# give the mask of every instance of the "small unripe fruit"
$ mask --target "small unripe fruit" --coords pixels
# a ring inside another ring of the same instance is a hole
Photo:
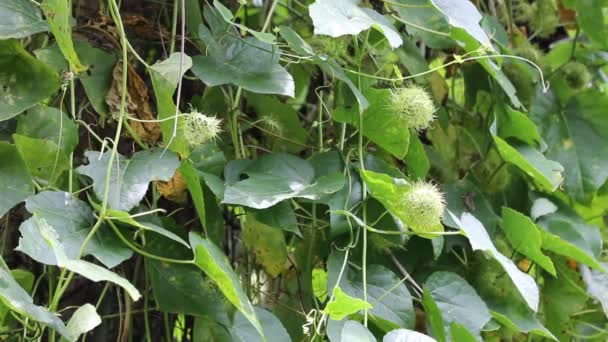
[[[582,88],[586,86],[591,80],[591,75],[585,65],[579,62],[570,62],[564,66],[561,70],[562,74],[568,85],[572,88],[577,90]]]
[[[416,231],[433,231],[436,226],[440,224],[440,220],[445,208],[445,201],[443,193],[439,191],[438,187],[431,183],[419,181],[412,184],[411,188],[403,195],[402,205],[403,216],[406,220],[406,224]]]
[[[392,90],[390,101],[390,110],[396,114],[400,119],[405,121],[409,127],[417,131],[425,129],[429,127],[430,123],[434,120],[436,108],[430,96],[422,87],[413,84],[405,87]]]
[[[556,2],[553,0],[538,0],[535,4],[536,6],[534,15],[530,23],[532,30],[539,38],[547,38],[555,33],[559,24],[558,10]]]
[[[185,116],[183,128],[183,134],[185,138],[191,146],[199,146],[205,143],[216,139],[221,130],[221,125],[220,127],[221,120],[213,116],[207,116],[195,110]]]

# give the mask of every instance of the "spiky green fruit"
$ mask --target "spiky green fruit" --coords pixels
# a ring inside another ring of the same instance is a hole
[[[421,87],[413,84],[405,87],[393,89],[391,93],[390,102],[390,110],[397,115],[400,119],[405,121],[410,128],[418,131],[428,128],[430,124],[435,118],[435,113],[436,109],[432,99],[427,92]]]
[[[425,232],[429,232],[436,231],[436,227],[441,224],[439,223],[445,209],[445,201],[443,193],[432,183],[419,181],[412,184],[410,189],[404,193],[402,203],[402,212],[406,222],[414,231]]]
[[[572,88],[577,90],[582,88],[586,86],[591,80],[591,75],[586,66],[579,62],[570,62],[564,66],[561,70],[562,74],[568,85]]]
[[[184,125],[182,126],[183,130],[183,135],[190,145],[194,147],[216,139],[221,130],[221,119],[219,119],[214,116],[208,116],[195,110],[185,116]]]
[[[554,0],[538,0],[535,4],[535,10],[533,18],[530,22],[530,26],[535,35],[541,38],[547,38],[555,33],[559,24],[559,20],[557,4]]]

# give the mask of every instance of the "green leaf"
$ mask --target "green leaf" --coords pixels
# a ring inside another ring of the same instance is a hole
[[[0,159],[3,163],[0,163],[0,192],[3,196],[0,196],[0,217],[4,216],[5,213],[18,203],[24,200],[34,193],[34,188],[29,170],[24,162],[15,146],[4,142],[0,142]]]
[[[431,5],[428,0],[397,0],[391,2],[389,6],[397,13],[402,22],[406,23],[406,29],[409,34],[415,38],[420,38],[430,47],[440,49],[453,47],[455,44],[449,36],[450,27],[444,14],[440,12],[437,8]],[[417,71],[410,70],[411,73],[416,73]]]
[[[117,58],[115,54],[92,46],[88,41],[74,41],[74,47],[82,63],[87,67],[87,71],[79,75],[78,78],[81,82],[93,108],[99,113],[105,115],[109,114],[109,109],[106,100],[106,96],[112,84],[113,70],[116,64]],[[47,47],[35,50],[34,53],[38,59],[53,67],[59,75],[68,70],[68,65],[57,43]]]
[[[591,270],[584,265],[580,265],[580,270],[582,278],[585,283],[587,288],[587,292],[594,298],[599,301],[603,309],[605,315],[608,317],[608,273],[595,270]],[[608,264],[604,263],[602,265],[606,271],[608,269]]]
[[[194,56],[192,72],[208,86],[215,86],[225,84],[233,84],[251,92],[266,94],[279,94],[294,97],[295,89],[293,78],[279,63],[280,50],[275,46],[261,41],[253,37],[241,39],[230,35],[220,38],[212,35],[208,28],[202,25],[199,29],[201,37],[208,46],[208,56]]]
[[[490,236],[494,236],[495,232],[498,227],[501,220],[499,216],[495,213],[492,205],[479,188],[471,182],[465,179],[444,184],[441,189],[446,193],[447,209],[444,215],[443,220],[444,224],[453,228],[459,229],[458,223],[452,221],[449,211],[459,217],[465,212],[471,212],[483,222]]]
[[[368,29],[373,28],[379,31],[385,36],[392,48],[398,48],[403,42],[399,34],[393,26],[391,22],[378,13],[369,8],[359,7],[360,0],[316,0],[316,2],[309,6],[309,13],[313,21],[314,33],[320,35],[327,35],[333,37],[337,37],[345,35],[357,35],[361,32]]]
[[[430,168],[430,162],[425,151],[424,146],[420,140],[417,134],[410,132],[409,147],[406,155],[403,160],[406,164],[410,175],[413,179],[424,179],[426,176]]]
[[[566,256],[599,270],[604,270],[598,259],[602,249],[602,237],[597,227],[587,224],[579,218],[574,217],[565,213],[559,211],[555,213],[543,216],[538,221],[538,225],[542,228],[540,231],[543,242],[543,248],[558,254]]]
[[[53,94],[60,86],[60,82],[58,77],[51,68],[36,59],[23,49],[23,48],[17,40],[4,40],[0,42],[0,70],[4,70],[0,75],[0,84],[2,84],[2,89],[0,89],[0,121],[8,120]]]
[[[542,253],[541,249],[542,245],[542,238],[537,226],[532,221],[530,218],[510,208],[502,207],[502,226],[507,238],[515,250],[524,255],[554,276],[556,276],[556,271],[550,258]]]
[[[229,324],[225,309],[223,297],[208,279],[205,279],[199,268],[192,264],[180,264],[148,259],[146,260],[155,299],[161,311],[175,313],[181,313],[189,315],[212,317],[223,324]],[[146,237],[146,251],[152,254],[179,260],[187,260],[192,259],[192,250],[174,241],[168,241],[159,235]],[[184,227],[169,223],[172,222],[164,219],[161,224],[174,233],[181,235],[186,233]]]
[[[247,210],[248,214],[253,214],[258,222],[279,229],[296,234],[297,236],[302,237],[302,235],[298,227],[297,219],[294,211],[291,207],[288,202],[281,202],[271,207],[260,210],[253,209]]]
[[[506,162],[513,164],[534,180],[541,190],[549,192],[555,191],[559,186],[563,179],[562,172],[564,172],[564,167],[557,162],[547,159],[543,154],[529,146],[525,145],[517,145],[517,147],[513,147],[501,138],[497,136],[493,136],[494,141],[501,156]]]
[[[473,250],[479,250],[483,251],[491,256],[500,263],[511,279],[519,292],[523,297],[530,308],[535,312],[538,310],[539,298],[539,290],[533,278],[529,275],[519,270],[515,264],[508,258],[499,252],[494,245],[483,225],[472,215],[466,212],[461,215],[460,220],[451,213],[452,218],[459,226],[468,238]]]
[[[237,276],[232,269],[228,260],[222,251],[207,239],[203,238],[195,233],[191,232],[189,236],[191,246],[195,254],[195,265],[205,272],[210,279],[214,281],[225,296],[244,316],[255,328],[264,340],[264,331],[255,313],[254,308],[242,288]]]
[[[391,95],[391,90],[387,89],[375,89],[371,88],[362,93],[370,102],[369,107],[363,111],[363,134],[375,143],[400,159],[402,159],[406,156],[408,149],[410,137],[408,123],[402,119],[395,113],[387,109],[387,105],[390,101]],[[358,108],[339,108],[332,113],[332,118],[337,121],[349,123],[359,128],[359,112]]]
[[[542,309],[547,327],[551,331],[558,341],[565,341],[570,340],[572,336],[569,332],[574,319],[573,314],[585,309],[588,296],[584,291],[582,281],[577,271],[571,269],[567,266],[565,258],[554,258],[556,268],[559,272],[559,278],[547,278],[543,287],[542,298],[543,307]]]
[[[95,306],[90,304],[86,304],[79,307],[72,315],[66,327],[68,332],[72,336],[78,337],[92,330],[96,327],[102,323],[101,318],[96,311]]]
[[[328,303],[323,311],[328,314],[331,319],[337,320],[341,320],[348,316],[356,313],[362,310],[367,309],[371,309],[372,305],[366,301],[356,298],[351,297],[342,291],[338,285],[333,290],[332,300]]]
[[[397,329],[390,332],[384,336],[382,342],[436,342],[436,340],[426,335],[416,331],[405,329]]]
[[[12,310],[19,314],[23,315],[53,329],[66,338],[71,341],[75,341],[77,337],[71,335],[63,323],[58,317],[41,306],[34,305],[32,299],[28,293],[22,288],[19,285],[12,276],[4,261],[0,256],[0,300]]]
[[[74,121],[70,120],[67,115],[56,108],[38,105],[28,110],[27,114],[19,116],[16,131],[17,134],[28,137],[33,138],[46,140],[54,142],[62,150],[65,155],[69,155],[74,149],[78,143],[78,128]]]
[[[284,40],[286,41],[290,48],[294,50],[297,53],[304,56],[310,56],[314,55],[314,51],[312,47],[296,32],[288,26],[281,25],[279,28],[279,33]]]
[[[368,301],[373,307],[368,311],[371,321],[379,328],[387,332],[400,327],[413,328],[415,323],[415,316],[411,296],[407,288],[392,271],[380,265],[368,265],[367,270],[367,289]],[[339,284],[336,283],[341,270],[345,254],[333,252],[328,261],[328,289],[332,289],[337,285],[348,295],[355,298],[363,298],[363,282],[361,272],[353,269],[346,268]]]
[[[274,152],[282,152],[297,153],[301,151],[306,147],[306,143],[308,139],[308,133],[302,126],[297,112],[289,105],[269,96],[253,94],[247,95],[247,104],[253,107],[258,115],[258,124],[263,130],[262,132],[269,141],[269,145]]]
[[[34,222],[46,244],[46,248],[51,250],[54,254],[57,261],[57,265],[70,271],[79,274],[88,279],[94,282],[107,281],[119,286],[123,288],[128,293],[132,300],[137,301],[141,296],[138,290],[126,279],[121,277],[105,268],[83,260],[69,258],[66,254],[62,243],[58,240],[58,236],[56,232],[45,220],[34,215]]]
[[[40,5],[47,19],[48,25],[58,45],[66,59],[69,63],[73,72],[80,73],[86,70],[86,67],[82,65],[76,53],[72,39],[71,16],[70,17],[71,10],[68,6],[68,2],[61,0],[42,0]]]
[[[111,172],[109,186],[108,208],[130,212],[143,198],[148,190],[148,186],[151,181],[167,181],[172,178],[179,164],[177,156],[170,152],[164,152],[160,149],[155,149],[136,152],[130,160],[120,155],[115,158]],[[105,181],[107,165],[111,155],[110,151],[103,153],[88,150],[85,154],[90,164],[76,168],[78,172],[91,178],[93,182],[93,189],[98,199],[103,199],[105,188]]]
[[[321,302],[325,302],[328,294],[327,283],[328,280],[327,273],[324,269],[318,268],[312,269],[312,282],[313,292],[316,298],[318,298]]]
[[[205,206],[205,200],[203,190],[200,179],[191,161],[187,159],[183,159],[180,165],[179,170],[186,183],[201,224],[205,228],[207,225],[206,213]]]
[[[360,323],[356,321],[349,320],[344,323],[340,335],[340,342],[375,342],[376,340],[372,333],[364,326]]]
[[[469,331],[462,325],[455,322],[450,323],[450,332],[452,337],[454,341],[461,342],[476,342],[477,338]]]
[[[467,0],[431,0],[432,4],[447,17],[448,23],[453,27],[463,29],[483,46],[492,47],[490,39],[480,25],[480,23],[482,16],[477,9],[474,4]]]
[[[249,162],[247,166],[241,169],[237,169],[237,163],[231,162],[226,165],[226,177],[227,185],[222,203],[241,205],[257,209],[264,209],[272,206],[283,200],[297,197],[312,200],[318,200],[326,195],[334,193],[342,189],[345,179],[341,173],[336,173],[315,178],[314,168],[309,162],[292,155],[284,154],[268,154]],[[236,180],[240,174],[249,175],[248,179],[231,184],[228,172],[235,172]]]
[[[19,135],[13,134],[13,139],[18,150],[26,164],[31,174],[37,181],[50,185],[57,185],[62,175],[69,167],[69,160],[65,153],[59,148],[55,142],[48,140],[37,139]]]
[[[214,0],[213,5],[218,13],[223,19],[227,23],[242,30],[251,34],[258,39],[263,42],[271,44],[275,44],[276,40],[275,35],[271,33],[261,32],[255,31],[244,25],[237,23],[233,21],[234,16],[230,10],[218,1]]]
[[[525,114],[506,106],[502,107],[497,107],[495,111],[497,120],[498,135],[503,139],[514,138],[531,146],[540,146],[542,138],[541,138],[537,128],[533,121]]]
[[[571,97],[564,111],[556,105],[557,100],[552,93],[543,94],[539,92],[530,110],[531,116],[538,126],[544,139],[549,147],[545,156],[560,163],[567,171],[564,175],[564,186],[567,194],[580,201],[588,201],[591,195],[608,180],[608,160],[602,156],[608,155],[608,125],[605,119],[605,109],[608,105],[608,95],[597,91],[589,90]]]
[[[263,336],[266,336],[265,342],[288,342],[292,341],[289,335],[281,322],[273,314],[266,310],[256,307],[255,308],[255,314],[259,319],[261,327],[263,331]],[[230,330],[233,338],[233,342],[255,342],[262,341],[257,329],[252,326],[251,322],[240,312],[236,312],[233,324]]]
[[[606,2],[603,0],[580,0],[574,2],[576,10],[576,18],[578,23],[585,34],[602,49],[606,49],[608,46],[608,27],[604,20],[604,10],[606,7]]]
[[[366,184],[371,195],[373,197],[382,203],[387,210],[416,233],[420,234],[420,236],[432,238],[437,236],[428,233],[444,232],[444,228],[439,219],[435,222],[432,231],[427,231],[422,229],[404,215],[403,206],[403,196],[411,187],[407,181],[403,179],[397,179],[387,175],[367,170],[359,170],[360,175]]]
[[[319,66],[324,73],[330,75],[332,78],[337,79],[345,83],[351,91],[355,97],[357,101],[360,111],[365,110],[369,105],[369,103],[357,86],[348,76],[344,71],[334,60],[328,59],[323,59],[319,58],[312,61]]]
[[[453,322],[458,323],[470,331],[476,336],[479,336],[481,330],[491,318],[490,313],[486,305],[477,294],[474,288],[469,285],[463,278],[454,273],[440,271],[432,274],[426,281],[424,285],[424,290],[426,299],[425,304],[425,308],[427,308],[427,304],[431,299],[440,313],[444,331],[448,332],[448,336],[451,334],[450,327]],[[434,324],[433,330],[437,336],[443,336],[443,334],[437,332],[438,324]]]
[[[31,213],[44,220],[54,228],[67,256],[73,259],[77,257],[81,246],[94,223],[93,212],[87,204],[65,192],[55,191],[44,191],[26,200],[26,209]],[[132,251],[120,241],[108,227],[102,226],[85,248],[84,255],[93,255],[110,269],[132,256]],[[45,244],[44,240],[40,235],[35,224],[32,220],[27,220],[20,226],[21,237],[17,249],[27,254],[34,259],[45,264],[56,265],[56,260],[54,254],[48,248],[44,248]]]
[[[12,38],[24,38],[33,34],[46,31],[49,29],[47,24],[42,18],[39,7],[33,2],[29,0],[14,0],[0,3],[0,40],[4,40]]]
[[[264,270],[271,278],[275,278],[281,274],[285,268],[288,259],[287,250],[287,246],[283,232],[280,227],[267,225],[257,220],[257,214],[252,212],[248,212],[246,221],[242,233],[242,240],[246,247],[254,252],[256,262],[260,264]]]
[[[173,139],[175,124],[175,118],[171,120],[164,120],[175,116],[176,112],[176,106],[173,99],[173,95],[178,85],[179,80],[192,66],[192,58],[187,55],[183,55],[180,53],[172,53],[168,59],[156,63],[148,69],[151,79],[157,103],[158,119],[164,121],[160,122],[163,139],[163,143],[167,145],[171,142],[168,149],[186,157],[189,153],[189,146],[182,134],[179,134],[179,129],[183,124],[184,118],[180,117],[177,118],[178,131]]]
[[[508,301],[502,304],[503,305],[490,306],[492,317],[506,327],[512,330],[524,333],[530,333],[555,340],[557,340],[549,330],[541,324],[541,323],[534,315],[534,313],[525,306],[515,305],[510,305]]]

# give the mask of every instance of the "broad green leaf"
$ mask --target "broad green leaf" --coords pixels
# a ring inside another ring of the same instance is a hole
[[[26,165],[15,146],[4,142],[0,142],[0,159],[3,163],[0,163],[0,192],[3,196],[0,196],[0,217],[4,216],[5,213],[18,203],[24,200],[34,193],[34,187],[32,181],[31,175]]]
[[[129,213],[123,211],[117,210],[108,209],[106,212],[108,216],[108,219],[115,220],[132,226],[145,231],[150,231],[170,239],[179,243],[188,248],[189,248],[189,244],[180,237],[174,233],[162,227],[150,222],[148,218],[137,219],[133,218]]]
[[[31,213],[44,220],[55,229],[58,239],[62,244],[67,257],[73,259],[77,257],[81,246],[93,225],[95,220],[93,213],[89,206],[84,202],[66,192],[54,191],[44,191],[34,196],[30,197],[26,200],[26,209]],[[109,268],[113,268],[132,255],[132,250],[125,246],[107,226],[102,226],[85,248],[84,255],[92,255]],[[54,254],[48,248],[44,248],[45,244],[44,240],[40,235],[33,220],[27,220],[20,227],[21,237],[17,248],[39,262],[51,265],[56,265],[56,260]]]
[[[100,114],[105,115],[109,114],[109,109],[106,100],[106,95],[110,89],[113,78],[113,70],[117,62],[117,58],[115,54],[102,49],[93,47],[88,41],[77,41],[74,41],[74,47],[83,65],[87,67],[86,72],[81,73],[78,77],[82,84],[86,94],[95,110]],[[59,75],[68,70],[68,64],[57,44],[54,44],[47,47],[35,50],[34,53],[38,59],[53,67]]]
[[[84,334],[92,330],[103,322],[102,321],[95,308],[92,304],[87,304],[80,306],[72,315],[66,327],[68,332],[72,336],[79,337]]]
[[[442,315],[440,310],[437,304],[431,295],[430,291],[424,290],[422,298],[422,304],[427,318],[428,324],[431,328],[432,334],[439,342],[446,342],[446,331],[444,327],[444,323]]]
[[[459,226],[468,238],[473,250],[479,250],[483,251],[491,256],[500,263],[511,279],[517,289],[531,309],[536,312],[539,304],[539,290],[533,278],[529,275],[519,270],[515,264],[508,258],[499,252],[494,245],[483,225],[472,215],[466,212],[461,215],[460,220],[451,213],[452,219],[459,224]]]
[[[467,0],[431,0],[432,4],[447,17],[448,23],[453,27],[463,29],[483,46],[492,48],[490,39],[480,25],[480,23],[482,16],[477,9],[474,4]]]
[[[264,341],[264,331],[257,317],[253,307],[242,287],[236,274],[232,269],[227,258],[221,250],[211,242],[195,233],[191,232],[189,235],[190,243],[195,255],[194,264],[205,272],[209,278],[215,282],[224,295],[244,316],[256,329]]]
[[[415,318],[411,296],[407,288],[392,271],[380,265],[368,265],[367,270],[367,289],[368,301],[373,307],[368,312],[371,321],[379,328],[387,332],[401,327],[410,328],[414,328]],[[339,284],[336,284],[337,279],[342,267],[344,256],[342,253],[332,253],[328,261],[328,288],[330,291],[337,285],[348,295],[355,298],[363,298],[363,282],[361,272],[357,270],[346,268]]]
[[[19,286],[28,293],[31,293],[34,284],[35,278],[34,274],[28,271],[20,269],[12,269],[10,273]],[[12,319],[8,318],[10,313],[10,308],[0,300],[0,331],[4,329],[10,329]]]
[[[368,29],[373,28],[379,31],[385,36],[392,48],[398,48],[403,42],[399,34],[393,26],[391,22],[378,13],[369,8],[359,7],[360,0],[316,0],[316,2],[309,6],[309,13],[313,21],[314,33],[320,35],[327,35],[333,37],[337,37],[345,35],[357,35],[361,32]]]
[[[443,220],[444,224],[453,228],[459,229],[458,224],[451,219],[450,212],[459,217],[465,212],[471,212],[483,222],[490,236],[494,236],[501,220],[499,216],[495,213],[492,205],[481,190],[473,183],[465,179],[448,183],[443,185],[442,189],[446,195],[447,209],[444,215]]]
[[[436,342],[436,340],[429,336],[413,330],[403,329],[397,329],[390,332],[383,337],[382,342]]]
[[[23,48],[17,40],[4,40],[0,42],[0,70],[4,70],[0,75],[0,84],[2,84],[2,89],[0,89],[0,122],[15,116],[53,94],[60,86],[59,78],[50,67],[37,60],[27,52]]]
[[[349,77],[339,65],[333,60],[325,58],[320,58],[312,61],[320,67],[322,71],[330,76],[334,79],[337,79],[345,83],[351,91],[355,97],[360,111],[365,110],[369,105],[368,101],[361,92],[357,86]]]
[[[192,333],[194,341],[201,342],[233,342],[233,338],[229,330],[228,324],[224,325],[207,316],[195,316],[194,327]]]
[[[248,249],[253,251],[256,262],[260,264],[264,270],[271,278],[275,278],[281,274],[285,268],[288,259],[287,250],[287,246],[284,234],[280,227],[266,225],[257,219],[258,214],[248,212],[246,221],[243,228],[242,235],[243,242]]]
[[[282,152],[297,153],[301,151],[306,147],[306,143],[308,139],[308,133],[302,126],[297,112],[289,105],[269,96],[254,94],[247,95],[247,104],[253,107],[257,113],[258,125],[263,130],[262,132],[268,141],[273,152]]]
[[[424,285],[425,297],[428,292],[427,302],[432,299],[441,315],[444,330],[448,335],[448,339],[451,334],[450,327],[453,322],[458,323],[470,331],[476,336],[479,336],[481,330],[491,318],[490,313],[486,305],[483,301],[477,294],[474,288],[469,285],[466,280],[454,273],[440,271],[432,274],[426,281]],[[432,325],[437,337],[436,325]],[[444,336],[440,332],[438,336]]]
[[[281,202],[269,208],[259,210],[253,209],[247,211],[249,215],[253,214],[258,222],[268,226],[296,234],[297,236],[302,237],[302,235],[298,227],[297,219],[294,211],[291,207],[288,202]]]
[[[423,237],[432,238],[436,236],[426,233],[435,233],[445,231],[438,217],[437,222],[433,222],[433,228],[431,231],[423,230],[405,216],[403,209],[403,196],[411,187],[407,181],[403,179],[397,179],[387,175],[367,170],[360,170],[359,173],[366,184],[371,196],[383,204],[388,211],[416,233]]]
[[[598,270],[604,270],[598,259],[602,249],[602,237],[597,227],[587,224],[579,218],[574,217],[565,213],[559,211],[555,213],[543,216],[538,220],[538,224],[542,229],[540,230],[543,248],[558,254],[566,256],[584,264],[588,265]]]
[[[0,300],[12,310],[19,314],[27,317],[53,329],[66,338],[71,341],[75,341],[78,336],[72,336],[58,316],[50,312],[41,306],[36,306],[28,293],[22,288],[19,285],[12,276],[4,261],[0,256]]]
[[[576,17],[578,23],[585,34],[596,44],[602,49],[606,49],[608,46],[608,27],[605,22],[605,14],[606,2],[602,0],[579,0],[574,2],[577,16]]]
[[[47,31],[49,29],[47,23],[42,18],[40,9],[35,3],[29,0],[13,0],[0,3],[0,39],[4,40],[12,38],[20,39],[36,33]]]
[[[551,192],[556,190],[562,182],[564,169],[560,163],[547,159],[543,154],[531,147],[526,145],[519,145],[515,148],[498,136],[493,136],[494,141],[501,156],[505,161],[514,165],[527,175],[532,178],[542,191]],[[565,172],[566,176],[569,173]]]
[[[530,210],[530,216],[534,222],[541,217],[556,212],[559,208],[552,202],[548,199],[542,197],[535,200],[534,201]]]
[[[462,325],[455,322],[450,323],[450,332],[452,337],[454,341],[461,342],[476,342],[477,338],[469,331]]]
[[[71,15],[70,17],[71,10],[68,6],[68,2],[64,0],[42,0],[40,5],[47,19],[48,25],[58,45],[66,59],[69,63],[73,72],[80,73],[86,70],[86,67],[82,65],[74,48],[72,38]]]
[[[200,222],[203,227],[207,227],[207,223],[205,207],[205,200],[203,190],[200,179],[191,161],[186,159],[180,163],[179,171],[184,179],[186,183],[195,208],[197,212]]]
[[[109,186],[108,208],[130,212],[143,198],[148,190],[148,186],[151,181],[167,181],[172,178],[179,164],[177,156],[171,152],[164,152],[160,149],[155,149],[136,152],[130,160],[118,154],[115,159],[111,171]],[[80,166],[76,171],[91,178],[93,182],[93,189],[98,199],[103,199],[105,188],[105,181],[107,165],[110,159],[111,151],[103,153],[88,150],[85,154],[89,161],[88,165]]]
[[[370,102],[369,107],[362,113],[363,117],[363,134],[372,141],[398,158],[403,159],[407,154],[410,138],[408,123],[401,119],[398,114],[391,111],[387,105],[390,101],[391,95],[391,90],[387,89],[375,89],[371,88],[362,93]],[[332,118],[337,121],[349,123],[359,128],[359,112],[358,108],[339,108],[332,113]]]
[[[284,40],[286,41],[290,48],[294,50],[297,53],[304,56],[310,56],[314,55],[314,51],[312,47],[296,32],[288,26],[281,25],[283,26],[279,26],[279,33]]]
[[[524,255],[554,276],[556,276],[556,271],[550,258],[542,253],[541,249],[542,245],[542,238],[538,227],[534,224],[530,218],[510,208],[502,207],[502,226],[507,238],[515,250]]]
[[[430,47],[440,49],[453,47],[455,44],[450,37],[450,27],[444,14],[431,4],[429,0],[396,0],[387,3],[398,15],[401,22],[406,23],[406,29],[409,34],[416,38],[420,38]],[[410,72],[415,73],[411,69]]]
[[[574,96],[569,100],[565,109],[559,108],[557,104],[559,100],[551,93],[543,94],[539,91],[530,111],[532,119],[536,122],[548,147],[546,154],[547,158],[557,161],[567,170],[564,175],[564,186],[567,194],[580,201],[588,201],[591,195],[605,183],[608,178],[608,159],[603,157],[608,154],[608,125],[605,119],[605,110],[608,106],[608,96],[597,91],[589,90]]]
[[[572,315],[584,309],[588,300],[588,296],[584,291],[584,284],[578,272],[568,267],[565,258],[554,258],[554,262],[560,278],[547,278],[543,287],[542,298],[542,309],[547,327],[558,341],[565,341],[570,340],[572,336],[568,332],[574,318]]]
[[[327,278],[327,272],[323,269],[319,268],[315,268],[312,272],[312,282],[313,292],[316,298],[318,298],[321,302],[325,302],[327,298],[328,294],[327,283],[328,279]]]
[[[406,155],[403,160],[406,164],[411,178],[414,179],[424,179],[429,171],[431,165],[426,153],[424,147],[417,134],[410,132],[409,147]]]
[[[74,121],[68,118],[68,116],[57,108],[38,105],[28,110],[27,114],[19,116],[16,133],[23,136],[51,141],[61,148],[64,154],[67,155],[72,152],[78,143],[78,128]]]
[[[32,138],[16,134],[13,134],[13,139],[18,150],[21,155],[34,179],[44,184],[53,185],[57,185],[62,175],[69,167],[69,161],[64,151],[59,148],[54,141]]]
[[[79,274],[88,279],[94,282],[107,281],[119,286],[123,288],[128,293],[132,300],[137,301],[141,296],[138,290],[126,279],[121,277],[105,268],[83,260],[69,258],[66,254],[63,245],[58,239],[57,233],[52,227],[48,225],[44,218],[39,218],[34,215],[34,222],[46,244],[46,248],[51,250],[54,254],[57,261],[58,267],[63,268],[75,273]]]
[[[476,288],[477,292],[487,305],[495,321],[501,324],[510,330],[533,334],[556,340],[549,330],[543,326],[535,314],[529,307],[512,282],[506,275],[504,271],[496,260],[490,259],[486,259],[485,256],[477,256],[474,265],[474,279],[472,279],[472,285]]]
[[[222,324],[229,324],[224,307],[223,297],[213,285],[210,280],[205,278],[199,268],[192,264],[180,264],[148,259],[146,260],[155,299],[161,311],[175,313],[183,313],[189,315],[212,317]],[[168,241],[160,235],[146,237],[146,252],[177,260],[192,260],[192,250],[174,241]],[[186,235],[185,229],[175,224],[171,224],[169,220],[164,219],[161,224],[175,234]]]
[[[336,320],[341,320],[348,316],[356,313],[362,310],[367,309],[371,309],[373,305],[363,300],[358,298],[354,298],[348,295],[342,291],[338,285],[333,290],[332,300],[325,306],[324,312],[329,315],[330,318]]]
[[[225,191],[223,203],[241,205],[257,209],[264,209],[272,206],[283,200],[297,197],[312,200],[318,200],[325,196],[339,191],[344,185],[345,177],[340,173],[336,173],[319,177],[315,177],[314,169],[309,162],[292,155],[284,154],[270,154],[262,156],[251,162],[243,168],[235,169],[237,164],[228,162],[225,173],[236,171],[234,177],[245,173],[249,178],[230,185],[229,176],[225,177],[228,184]]]
[[[231,11],[220,2],[216,0],[214,0],[213,5],[218,13],[223,19],[227,23],[243,31],[247,32],[251,34],[258,39],[263,42],[271,44],[275,44],[276,40],[275,35],[271,33],[261,32],[255,31],[244,25],[234,22],[233,19],[234,17]]]
[[[496,108],[495,110],[497,121],[497,135],[504,139],[510,138],[514,138],[531,146],[540,146],[542,139],[534,122],[525,114],[506,106]]]
[[[595,270],[591,270],[584,265],[580,265],[580,271],[582,278],[585,283],[587,288],[587,292],[595,299],[600,302],[603,309],[605,315],[608,316],[608,274],[605,272]],[[608,264],[605,263],[601,265],[605,268],[606,271],[608,268]]]
[[[284,95],[294,97],[295,89],[293,78],[279,63],[280,50],[275,46],[261,41],[253,37],[241,39],[230,35],[220,38],[212,35],[208,28],[202,25],[199,29],[201,37],[208,46],[208,56],[194,56],[192,72],[208,86],[213,86],[225,84],[233,84],[255,93]]]
[[[275,317],[271,312],[257,307],[255,307],[255,314],[259,319],[263,334],[266,338],[265,341],[272,342],[288,342],[292,341],[289,335],[280,320]],[[258,331],[251,323],[241,312],[236,312],[233,324],[230,329],[234,342],[254,342],[263,341],[258,332]]]
[[[339,342],[375,342],[376,340],[372,333],[364,326],[360,323],[352,320],[347,320],[344,324],[341,331],[340,338]]]
[[[175,91],[181,78],[192,66],[192,58],[187,55],[183,55],[180,53],[172,53],[168,59],[156,63],[149,68],[149,71],[156,100],[159,120],[167,119],[175,116],[176,112],[176,106],[173,97]],[[187,156],[189,153],[188,143],[179,131],[180,128],[183,124],[183,118],[178,117],[178,130],[172,140],[175,126],[175,119],[160,122],[164,144],[171,142],[169,149],[183,156]]]

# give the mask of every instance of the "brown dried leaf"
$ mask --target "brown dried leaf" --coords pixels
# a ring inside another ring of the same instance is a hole
[[[158,191],[166,198],[171,201],[182,204],[187,201],[187,185],[181,174],[177,169],[174,175],[169,181],[157,181],[157,187]]]
[[[133,67],[130,64],[128,68],[126,105],[125,111],[127,115],[143,120],[152,120],[156,119],[152,113],[149,100],[148,89],[145,83]],[[122,61],[118,61],[113,71],[113,81],[109,91],[106,96],[106,101],[112,113],[118,113],[120,105],[122,82]],[[159,141],[161,137],[161,130],[159,122],[139,122],[130,120],[129,124],[143,142],[154,144]]]

